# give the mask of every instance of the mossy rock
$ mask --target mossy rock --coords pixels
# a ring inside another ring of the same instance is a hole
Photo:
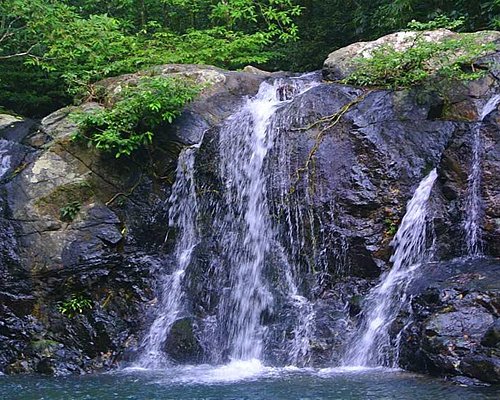
[[[174,361],[182,363],[194,363],[202,361],[203,352],[202,348],[197,339],[194,330],[192,318],[183,318],[175,322],[172,327],[169,335],[165,344],[165,350],[167,353]]]
[[[42,340],[37,340],[30,343],[30,346],[33,351],[41,356],[48,357],[52,356],[54,352],[63,345],[58,342],[53,340],[47,339],[40,339]]]
[[[81,180],[83,181],[74,182],[59,186],[47,195],[39,199],[35,203],[36,207],[42,212],[59,217],[61,210],[69,204],[76,203],[82,204],[91,200],[94,196],[94,191],[92,183],[88,180]]]

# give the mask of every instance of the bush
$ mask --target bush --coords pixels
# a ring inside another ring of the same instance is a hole
[[[180,115],[184,106],[196,96],[199,91],[198,87],[173,78],[155,77],[147,77],[140,80],[137,86],[127,88],[123,90],[119,98],[112,106],[77,117],[79,127],[79,131],[75,137],[86,140],[100,150],[114,154],[117,158],[123,155],[128,155],[140,148],[151,144],[155,133],[163,123],[172,123],[175,118]]]
[[[441,42],[430,42],[424,39],[422,34],[417,34],[412,45],[405,50],[399,51],[388,45],[375,49],[368,58],[355,58],[356,70],[343,81],[347,83],[362,86],[375,86],[394,89],[415,86],[434,79],[439,81],[464,80],[471,80],[479,78],[485,75],[486,71],[476,69],[473,64],[478,58],[495,49],[494,44],[479,44],[475,37],[463,35],[456,39],[447,39]]]

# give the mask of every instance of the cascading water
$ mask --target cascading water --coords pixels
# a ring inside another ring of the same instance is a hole
[[[168,361],[162,349],[173,324],[182,310],[183,296],[182,279],[191,260],[192,253],[198,241],[196,226],[196,219],[198,207],[194,182],[194,163],[197,145],[183,150],[179,156],[176,174],[176,179],[168,202],[169,208],[169,226],[180,228],[181,232],[175,251],[176,266],[174,271],[169,275],[164,276],[161,283],[160,301],[157,307],[157,315],[141,345],[143,351],[139,363],[140,367],[151,368],[157,368],[165,365]]]
[[[234,362],[251,361],[255,368],[262,355],[265,330],[261,323],[262,314],[273,306],[273,299],[264,274],[267,257],[277,253],[278,244],[268,205],[266,182],[269,173],[266,169],[266,156],[274,144],[278,129],[275,119],[276,111],[296,96],[317,84],[311,77],[288,79],[262,83],[256,96],[246,101],[239,111],[231,116],[220,129],[218,148],[218,176],[223,183],[222,198],[218,198],[218,203],[208,205],[214,237],[223,262],[221,269],[212,279],[218,280],[217,284],[222,293],[216,315],[207,315],[202,324],[202,342],[211,349],[205,349],[215,363],[224,359],[221,354],[227,353]],[[179,227],[181,234],[175,251],[176,267],[172,273],[163,278],[157,316],[142,343],[143,353],[138,365],[148,368],[157,368],[166,364],[167,360],[162,349],[173,324],[183,309],[183,277],[191,261],[193,249],[199,242],[196,224],[197,217],[203,214],[198,208],[193,174],[195,154],[198,146],[182,151],[178,164],[176,180],[169,200],[170,214],[170,225]],[[288,295],[298,314],[291,359],[297,359],[306,354],[309,341],[306,337],[310,331],[312,309],[307,300],[299,294],[288,265],[285,274],[289,275]]]
[[[5,140],[1,139],[0,140],[0,179],[3,178],[7,171],[9,170],[11,162],[11,157],[9,154],[9,142]]]
[[[260,323],[261,314],[272,302],[271,296],[262,277],[262,272],[272,236],[272,229],[268,216],[265,179],[262,169],[265,157],[272,143],[272,139],[267,129],[270,119],[279,103],[276,93],[276,88],[265,82],[256,97],[247,103],[245,107],[231,118],[221,132],[219,146],[221,156],[220,173],[225,179],[225,203],[228,209],[229,225],[228,239],[224,251],[230,255],[231,292],[224,308],[229,314],[228,325],[230,353],[232,359],[240,360],[259,359],[262,351],[262,338],[263,332]],[[245,221],[240,224],[238,220]]]
[[[365,367],[382,366],[391,366],[396,363],[391,353],[392,349],[389,333],[389,329],[401,308],[405,304],[406,290],[414,277],[419,267],[427,257],[427,228],[427,206],[432,187],[437,177],[435,168],[419,185],[409,203],[404,217],[393,241],[395,250],[391,260],[394,266],[369,293],[363,307],[361,325],[352,340],[349,348],[343,359],[343,364],[347,366],[361,366]]]
[[[481,172],[482,144],[481,135],[482,121],[493,111],[500,101],[500,93],[491,97],[484,106],[480,115],[480,122],[474,126],[473,130],[472,145],[472,160],[468,180],[466,208],[467,212],[464,227],[466,238],[468,256],[479,256],[482,254],[481,235],[481,223],[483,206],[481,195]]]
[[[266,187],[265,159],[274,142],[277,129],[273,123],[277,109],[311,86],[311,80],[291,79],[286,81],[276,80],[272,83],[263,82],[256,97],[249,100],[241,110],[230,118],[222,129],[219,136],[220,176],[225,183],[224,198],[225,207],[215,224],[221,228],[224,253],[228,256],[230,275],[230,292],[222,301],[219,318],[224,321],[228,333],[227,344],[230,350],[230,358],[234,360],[261,359],[264,331],[260,318],[265,310],[272,307],[273,299],[263,275],[266,263],[275,241],[275,234],[269,211]]]

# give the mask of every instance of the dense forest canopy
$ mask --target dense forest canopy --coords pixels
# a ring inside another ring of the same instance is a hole
[[[444,14],[450,20],[464,20],[459,29],[466,31],[497,28],[500,24],[500,0],[375,0],[369,1],[337,0],[111,0],[0,0],[0,106],[23,114],[39,116],[79,98],[86,98],[89,84],[105,77],[133,71],[156,64],[171,63],[200,63],[235,69],[251,64],[274,70],[279,69],[300,71],[317,69],[330,51],[356,41],[372,39],[384,34],[405,28],[411,20],[426,22]]]

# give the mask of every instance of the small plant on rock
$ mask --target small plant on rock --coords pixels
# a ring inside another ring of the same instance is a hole
[[[355,71],[342,82],[362,86],[372,86],[393,89],[398,89],[437,82],[443,82],[473,80],[483,77],[488,71],[483,68],[477,68],[474,61],[496,49],[493,43],[482,44],[475,37],[464,34],[456,38],[449,38],[439,42],[433,42],[426,40],[424,33],[417,33],[410,46],[404,50],[398,50],[390,45],[384,45],[372,51],[369,57],[360,57],[354,60],[356,65]]]
[[[397,232],[398,227],[394,221],[388,218],[387,217],[384,221],[386,228],[386,234],[389,236],[394,236]]]
[[[81,208],[81,203],[77,201],[73,201],[69,203],[68,203],[60,209],[60,219],[63,221],[69,222],[73,221],[76,216],[80,210]]]
[[[92,301],[82,295],[72,295],[69,299],[59,303],[58,305],[58,309],[60,313],[69,317],[73,317],[79,314],[85,313],[83,312],[92,308]]]

